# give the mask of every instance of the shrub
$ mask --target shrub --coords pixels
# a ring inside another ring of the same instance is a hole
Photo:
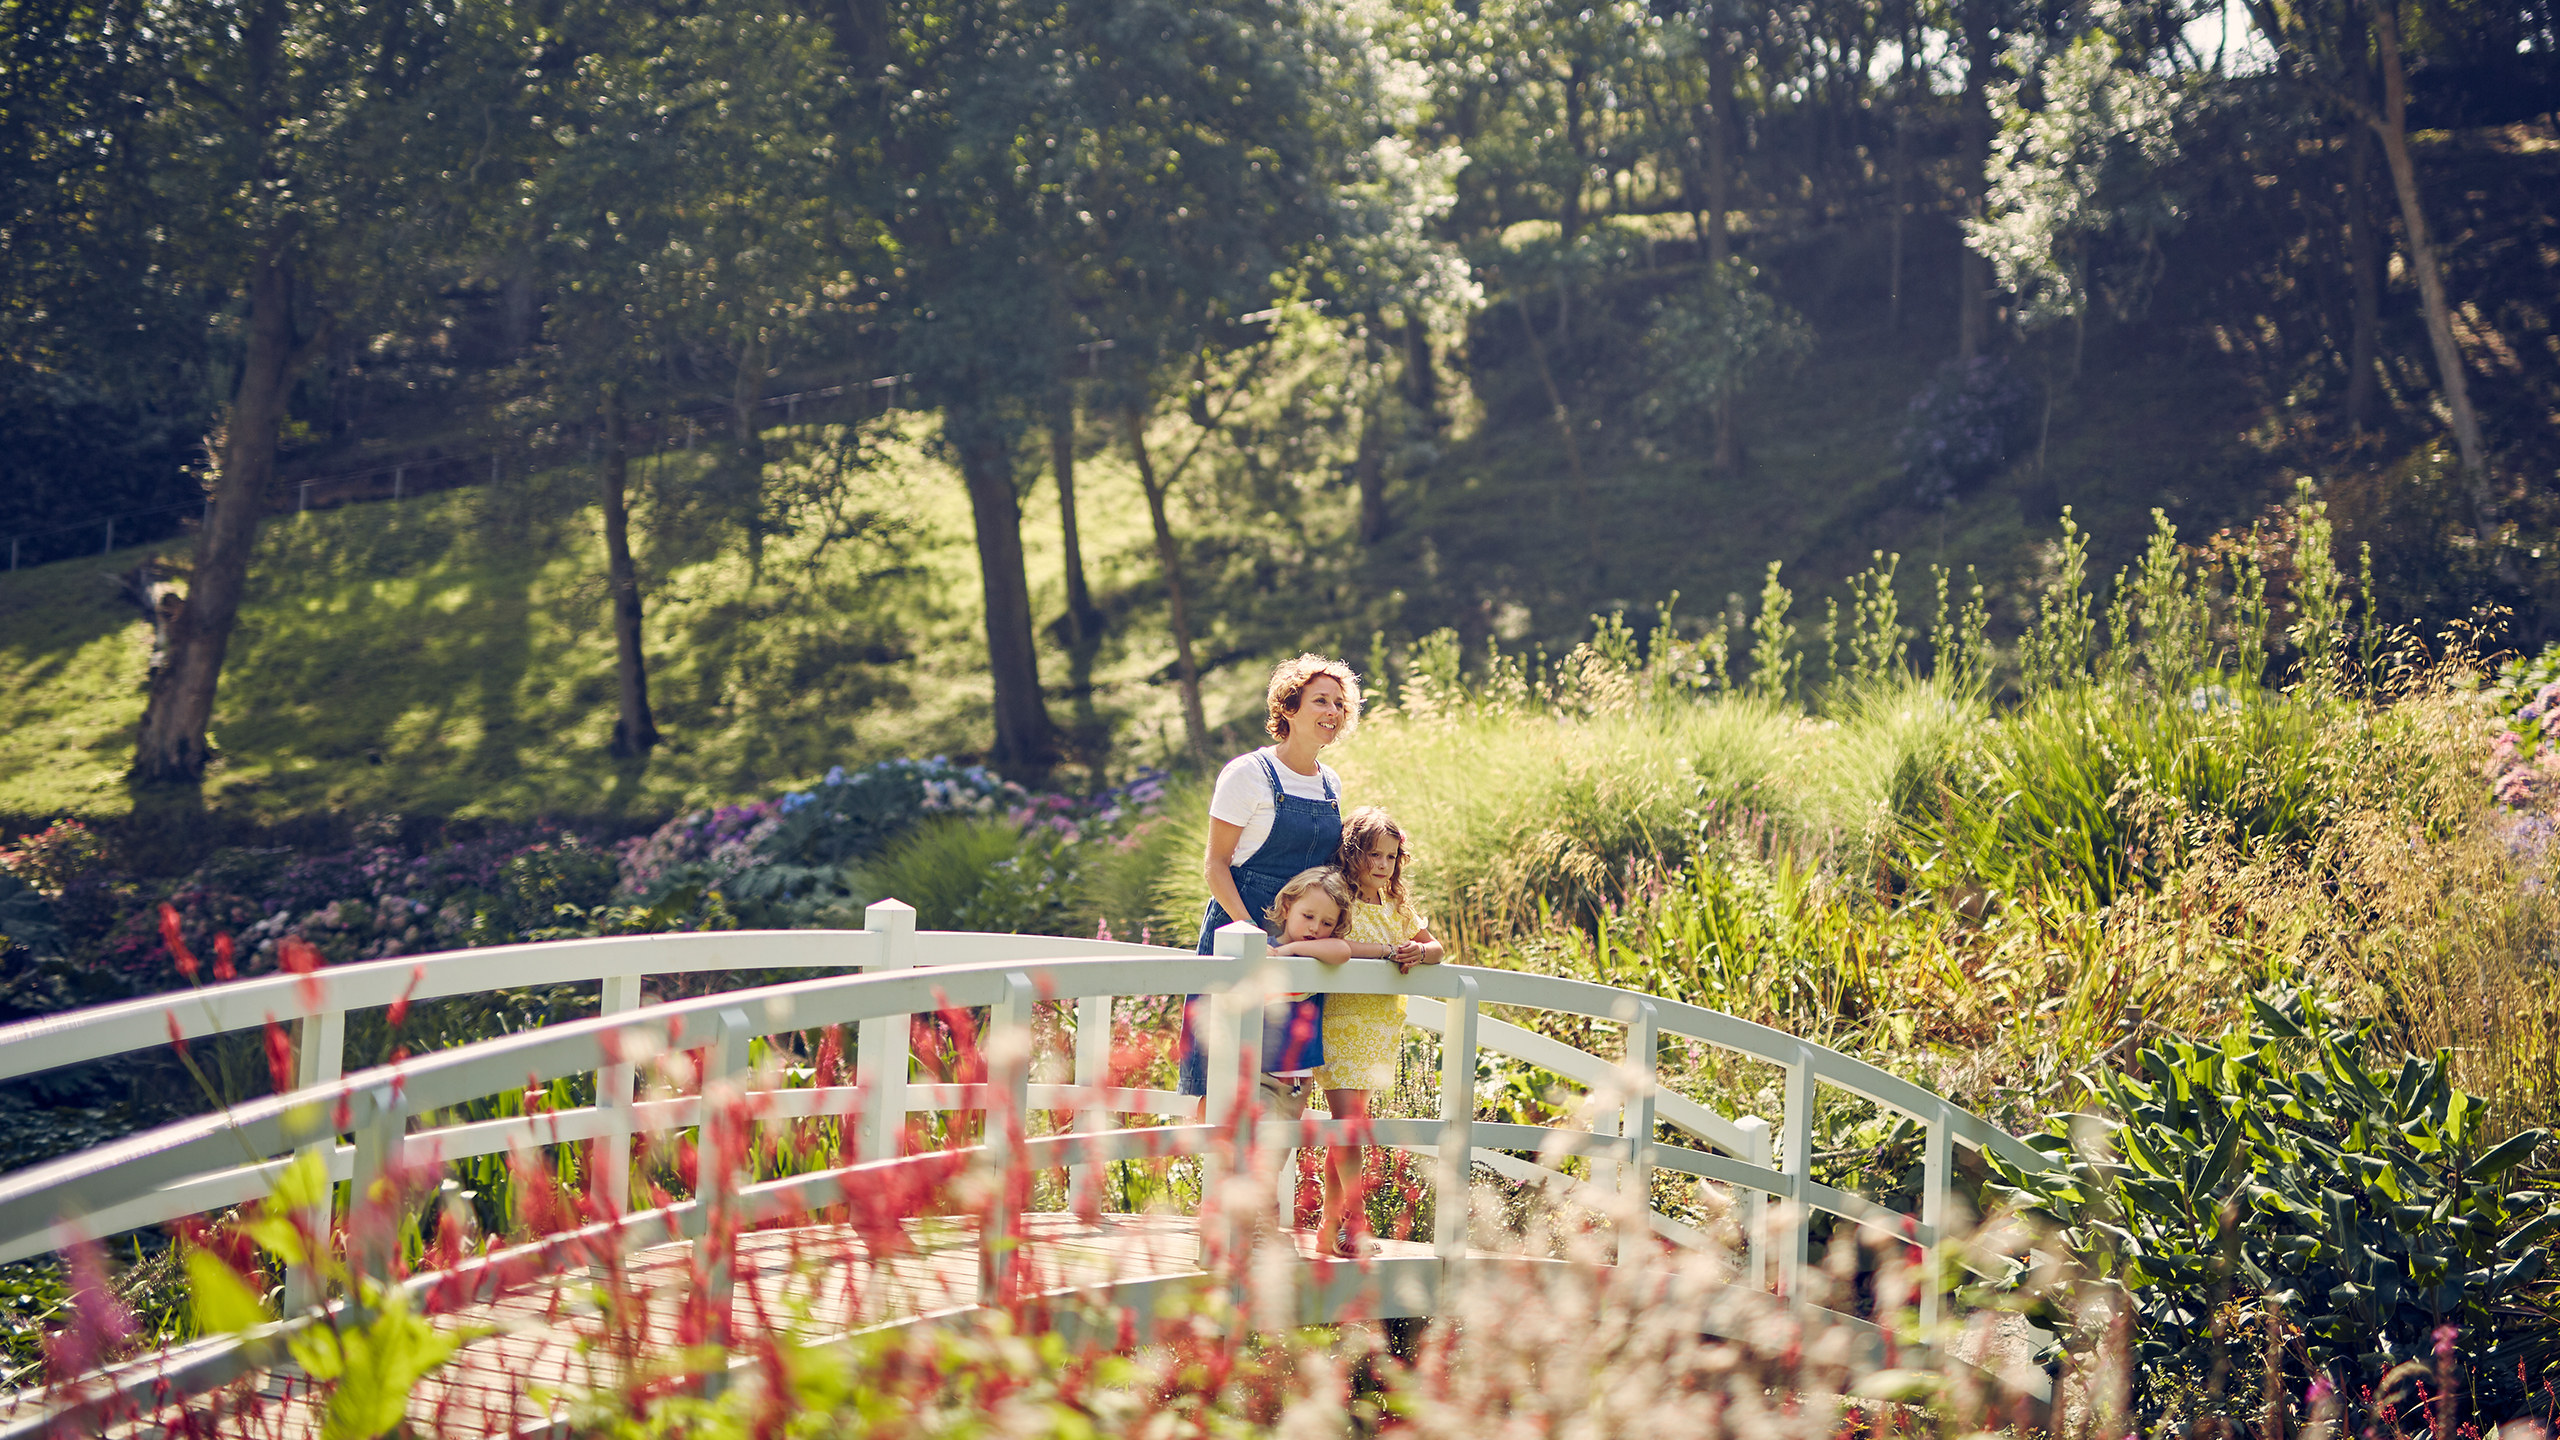
[[[2371,1025],[2336,1021],[2287,991],[2253,1000],[2254,1023],[2207,1045],[2174,1038],[2142,1049],[2122,1072],[2096,1071],[2087,1082],[2109,1114],[2061,1117],[2034,1144],[2066,1165],[2066,1175],[2027,1176],[1997,1161],[2008,1194],[2063,1227],[2059,1238],[2091,1267],[2093,1281],[2123,1288],[2138,1315],[2135,1375],[2153,1414],[2181,1387],[2200,1386],[2227,1360],[2228,1330],[2274,1310],[2300,1345],[2268,1344],[2279,1365],[2296,1354],[2307,1374],[2368,1405],[2387,1402],[2400,1366],[2432,1379],[2447,1334],[2457,1334],[2471,1373],[2460,1400],[2483,1420],[2506,1419],[2560,1372],[2547,1240],[2560,1229],[2551,1176],[2531,1168],[2546,1132],[2527,1129],[2491,1144],[2482,1103],[2450,1083],[2448,1055],[2376,1063]],[[2077,1287],[2060,1291],[2046,1318],[2069,1326]]]
[[[226,848],[176,884],[164,898],[180,915],[182,933],[189,946],[206,953],[219,932],[234,936],[243,973],[255,974],[273,966],[277,946],[288,934],[310,941],[331,964],[515,941],[554,924],[561,906],[595,906],[606,900],[615,879],[611,858],[577,837],[544,826],[507,829],[413,854],[380,843],[298,857],[281,849]],[[176,980],[153,906],[137,904],[85,955],[91,964],[135,991],[165,989]]]
[[[97,868],[104,858],[104,846],[95,833],[76,819],[58,819],[44,830],[21,838],[14,847],[0,849],[0,872],[13,876],[31,888],[49,895],[59,895],[77,879]]]
[[[1072,846],[1052,832],[1024,829],[1007,820],[981,817],[945,817],[921,824],[851,876],[850,889],[865,902],[893,897],[916,907],[919,928],[981,930],[1014,933],[1058,933],[1074,929],[1078,922]]]
[[[1920,504],[1950,504],[1959,494],[2002,470],[2019,450],[2035,414],[2035,398],[2029,387],[1998,356],[1979,356],[1969,361],[1950,362],[1910,404],[1908,420],[1897,441],[1905,472]]]
[[[680,888],[720,893],[745,924],[786,928],[817,923],[857,923],[862,900],[853,887],[854,870],[932,816],[995,818],[1019,831],[1036,829],[1064,845],[1114,830],[1151,812],[1162,798],[1166,777],[1156,770],[1093,796],[1037,795],[983,767],[937,759],[885,761],[855,773],[833,768],[817,785],[768,800],[691,813],[621,847],[621,887],[626,898],[649,903]],[[1006,908],[1008,915],[1072,911],[1073,903],[1044,899],[1030,909]]]
[[[1201,871],[1206,843],[1208,783],[1197,778],[1157,783],[1153,812],[1088,845],[1082,868],[1083,893],[1077,918],[1080,925],[1107,926],[1119,939],[1148,941],[1188,949],[1194,942],[1207,894]]]

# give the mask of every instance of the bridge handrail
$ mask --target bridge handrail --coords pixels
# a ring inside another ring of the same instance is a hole
[[[882,935],[872,930],[743,930],[592,938],[506,945],[358,962],[323,968],[309,978],[281,973],[153,995],[0,1025],[0,1081],[165,1046],[174,1032],[190,1041],[262,1028],[271,1020],[293,1024],[321,1014],[382,1008],[407,995],[413,1002],[555,985],[599,982],[657,974],[872,967],[881,961]],[[985,960],[1174,954],[1162,947],[1061,937],[922,931],[914,939],[927,954],[910,963],[933,965]],[[300,992],[306,984],[317,984],[322,1003],[306,1008]]]
[[[862,932],[731,932],[552,943],[373,962],[323,971],[322,1010],[301,1016],[307,1077],[315,1041],[342,1044],[345,1009],[463,992],[492,974],[506,987],[602,980],[601,1014],[337,1075],[0,1177],[0,1245],[15,1254],[40,1237],[60,1243],[60,1225],[162,1200],[209,1175],[258,1172],[294,1150],[327,1152],[362,1194],[388,1166],[460,1132],[531,1125],[532,1144],[634,1133],[644,1119],[681,1125],[716,1119],[699,1101],[636,1101],[631,1080],[648,1054],[711,1046],[705,1079],[745,1075],[749,1040],[770,1033],[855,1024],[862,1085],[832,1095],[861,1101],[855,1164],[892,1158],[907,1111],[1007,1095],[1018,1112],[1033,1100],[1027,1062],[980,1087],[911,1083],[907,1017],[951,1006],[991,1008],[994,1031],[1027,1034],[1037,1001],[1074,1001],[1078,1011],[1075,1091],[1040,1088],[1078,1109],[1074,1134],[1033,1143],[1047,1165],[1077,1168],[1138,1154],[1203,1153],[1204,1137],[1236,1122],[1234,1095],[1213,1084],[1204,1124],[1110,1130],[1105,1082],[1112,997],[1196,993],[1217,996],[1205,1037],[1212,1075],[1248,1080],[1260,996],[1277,990],[1410,995],[1415,1025],[1443,1036],[1442,1114],[1436,1119],[1376,1121],[1377,1142],[1433,1151],[1443,1183],[1464,1190],[1469,1160],[1503,1151],[1580,1154],[1616,1172],[1616,1190],[1649,1203],[1651,1170],[1662,1167],[1737,1186],[1755,1212],[1764,1195],[1796,1204],[1746,1270],[1795,1294],[1806,1262],[1804,1211],[1823,1209],[1933,1247],[1945,1242],[1955,1144],[2040,1168],[2044,1157],[1986,1121],[1870,1064],[1721,1012],[1562,977],[1444,965],[1399,975],[1389,964],[1264,957],[1260,932],[1230,926],[1215,957],[1109,942],[912,930],[913,911],[885,901]],[[1659,1086],[1656,1064],[1623,1067],[1481,1013],[1488,1004],[1554,1011],[1627,1026],[1630,1056],[1657,1055],[1661,1035],[1678,1035],[1784,1068],[1786,1101],[1776,1134],[1753,1116],[1734,1121]],[[201,1035],[265,1025],[271,1001],[301,1006],[302,977],[266,977],[0,1029],[0,1074],[16,1074],[125,1050],[147,1014],[164,1044],[172,1016],[196,1005]],[[1924,1125],[1922,1213],[1910,1218],[1815,1181],[1810,1171],[1814,1085],[1843,1088]],[[1616,1086],[1619,1114],[1593,1133],[1475,1121],[1473,1095],[1479,1051],[1508,1053],[1598,1091]],[[599,1097],[568,1134],[520,1119],[408,1133],[409,1118],[519,1087],[596,1073]],[[638,977],[650,972],[848,967],[871,970],[639,1006]],[[801,1193],[809,1176],[743,1187],[712,1175],[689,1214],[730,1188],[772,1197]],[[1434,1248],[1453,1263],[1465,1257],[1464,1207],[1443,1207]],[[1657,1120],[1725,1151],[1724,1156],[1655,1141]],[[761,1098],[802,1097],[787,1114],[831,1101],[802,1089],[758,1092]],[[601,1179],[618,1213],[627,1209],[628,1174]],[[1347,1125],[1311,1126],[1307,1144],[1347,1139]],[[599,1148],[599,1168],[628,1161],[629,1144]],[[41,1065],[7,1056],[15,1044],[40,1047]],[[1942,1297],[1924,1287],[1923,1321],[1935,1319]],[[321,1298],[300,1278],[296,1311]]]
[[[941,1003],[971,1007],[995,1004],[1000,974],[1030,961],[1002,960],[878,975],[840,977],[714,994],[524,1031],[357,1072],[316,1087],[261,1097],[0,1177],[0,1241],[51,1227],[51,1215],[31,1226],[27,1205],[43,1201],[100,1204],[88,1186],[112,1172],[155,1186],[181,1177],[198,1156],[218,1148],[265,1157],[361,1127],[370,1098],[398,1089],[406,1115],[458,1105],[530,1080],[543,1082],[593,1072],[614,1058],[597,1047],[601,1037],[638,1030],[663,1050],[671,1025],[684,1032],[748,1001],[768,1011],[769,1033],[931,1011]],[[1947,1123],[1952,1139],[2027,1167],[2042,1167],[2046,1158],[1995,1126],[1863,1061],[1730,1016],[1658,997],[1644,997],[1657,1010],[1659,1029],[1784,1066],[1809,1065],[1814,1076],[1926,1124]],[[1427,967],[1402,977],[1381,961],[1334,968],[1308,959],[1266,960],[1274,985],[1291,990],[1454,998],[1460,971],[1479,987],[1477,1004],[1505,1004],[1621,1021],[1625,991],[1557,977],[1454,966]],[[1054,986],[1043,998],[1074,999],[1094,995],[1212,993],[1241,979],[1232,963],[1158,955],[1145,958],[1054,961],[1042,969]],[[355,1107],[352,1124],[334,1125],[333,1103],[342,1098]]]

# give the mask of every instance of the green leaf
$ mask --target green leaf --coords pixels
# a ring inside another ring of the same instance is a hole
[[[2219,1189],[2233,1162],[2244,1127],[2241,1113],[2236,1111],[2224,1127],[2212,1153],[2205,1163],[2197,1185],[2199,1191],[2209,1194]]]
[[[235,1334],[247,1331],[271,1320],[257,1291],[230,1265],[206,1249],[189,1249],[185,1256],[190,1302],[200,1335]]]
[[[323,1413],[322,1440],[374,1440],[403,1424],[410,1394],[419,1380],[446,1362],[463,1341],[463,1336],[438,1333],[427,1319],[413,1312],[397,1290],[375,1294],[376,1307],[358,1324],[343,1323],[334,1334],[315,1327],[290,1341],[293,1353],[316,1378],[334,1382]]]
[[[2168,1170],[2143,1142],[2140,1127],[2128,1125],[2119,1132],[2118,1138],[2125,1153],[2144,1171],[2164,1179],[2169,1178]]]
[[[290,1213],[318,1207],[329,1194],[330,1184],[325,1165],[318,1150],[307,1150],[296,1156],[281,1173],[265,1204],[270,1213]]]
[[[2275,1038],[2296,1040],[2305,1038],[2304,1031],[2292,1018],[2263,999],[2252,996],[2250,1003],[2252,1011],[2260,1026]]]
[[[2500,1175],[2527,1159],[2547,1139],[2547,1132],[2537,1129],[2519,1132],[2481,1155],[2468,1167],[2471,1174],[2485,1178]]]
[[[306,1250],[300,1233],[292,1221],[279,1214],[262,1214],[239,1221],[239,1229],[270,1255],[289,1266],[303,1264],[306,1257]]]

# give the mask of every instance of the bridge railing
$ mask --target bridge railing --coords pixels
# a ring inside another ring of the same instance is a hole
[[[1263,998],[1276,990],[1408,995],[1414,1025],[1441,1037],[1438,1115],[1286,1127],[1303,1144],[1371,1142],[1429,1154],[1441,1197],[1466,1195],[1474,1166],[1570,1189],[1594,1185],[1552,1163],[1573,1154],[1613,1185],[1619,1214],[1641,1214],[1675,1244],[1701,1239],[1652,1207],[1653,1173],[1667,1170],[1728,1186],[1744,1206],[1747,1280],[1804,1295],[1809,1216],[1825,1211],[1933,1252],[1951,1240],[1957,1147],[1992,1151],[2030,1168],[2043,1158],[1991,1124],[1880,1068],[1771,1029],[1677,1001],[1549,976],[1446,965],[1400,974],[1389,964],[1268,958],[1260,931],[1231,925],[1213,957],[1115,942],[915,930],[913,910],[891,900],[869,908],[864,931],[737,932],[556,942],[342,966],[311,977],[268,977],[0,1027],[0,1079],[267,1023],[289,1013],[298,1029],[298,1087],[0,1177],[0,1258],[16,1258],[259,1198],[296,1153],[316,1153],[361,1196],[392,1172],[516,1149],[597,1141],[592,1185],[622,1249],[710,1236],[716,1211],[744,1224],[835,1203],[865,1167],[897,1165],[909,1114],[923,1110],[1072,1111],[1070,1130],[1021,1139],[1017,1155],[998,1126],[979,1150],[987,1161],[1069,1171],[1083,1187],[1113,1161],[1195,1154],[1211,1169],[1250,1149],[1253,1060]],[[836,1114],[850,1122],[850,1164],[761,1182],[703,1164],[692,1199],[632,1212],[628,1167],[634,1135],[724,1123],[718,1096],[750,1101],[758,1123]],[[599,982],[601,1014],[341,1074],[348,1012],[424,999],[573,981]],[[1811,1172],[1817,1087],[1839,1088],[1918,1122],[1924,1132],[1920,1210],[1910,1216],[1816,1181]],[[1113,1000],[1188,993],[1213,997],[1204,1039],[1212,1082],[1206,1105],[1164,1092],[1110,1088]],[[1658,1047],[1675,1036],[1782,1069],[1781,1115],[1728,1117],[1659,1084]],[[1589,1131],[1478,1120],[1475,1083],[1485,1053],[1507,1056],[1584,1088],[1600,1103]],[[855,1085],[759,1087],[747,1059],[756,1038],[838,1025],[854,1028]],[[985,1084],[925,1084],[913,1077],[911,1019],[956,1007],[987,1011]],[[1427,1313],[1445,1303],[1468,1260],[1468,1206],[1437,1203],[1430,1263],[1389,1268],[1390,1313]],[[516,1118],[412,1128],[415,1119],[580,1075],[594,1077],[595,1104]],[[852,967],[862,972],[641,1005],[644,974]],[[1488,1005],[1559,1013],[1622,1028],[1625,1060],[1613,1061],[1483,1013]],[[222,1384],[253,1365],[241,1346],[214,1341],[162,1359],[149,1383],[182,1391]],[[1032,1083],[1034,1009],[1043,1001],[1073,1006],[1073,1083]],[[697,1048],[707,1055],[696,1094],[650,1099],[637,1085],[649,1058]],[[987,1218],[984,1295],[1002,1290],[1007,1216]],[[307,1271],[288,1280],[289,1326],[326,1300]],[[1941,1317],[1945,1297],[1929,1283],[1917,1299],[1924,1328]],[[1174,1124],[1114,1125],[1115,1114],[1176,1119]],[[1697,1143],[1664,1143],[1661,1127]]]

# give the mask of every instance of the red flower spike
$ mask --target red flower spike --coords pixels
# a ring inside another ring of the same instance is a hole
[[[424,978],[424,966],[420,965],[412,968],[407,988],[389,1005],[387,1019],[390,1026],[396,1030],[404,1025],[409,1012],[412,997]]]
[[[817,1055],[816,1082],[820,1087],[833,1087],[842,1084],[844,1073],[844,1034],[842,1025],[834,1025],[826,1028],[822,1035]]]
[[[66,1380],[89,1373],[116,1356],[137,1332],[131,1312],[113,1295],[101,1249],[94,1241],[83,1241],[69,1249],[70,1324],[47,1337],[44,1348],[55,1377]]]
[[[165,1017],[172,1047],[179,1056],[184,1057],[188,1054],[188,1045],[174,1012],[168,1012]]]
[[[228,933],[220,933],[215,937],[214,946],[215,959],[212,968],[213,978],[218,982],[228,982],[237,978],[234,941]]]
[[[173,905],[164,902],[159,907],[159,929],[165,945],[172,954],[178,974],[191,983],[195,982],[200,964],[182,939],[180,916]]]
[[[296,1072],[294,1047],[291,1037],[270,1013],[265,1020],[264,1047],[274,1093],[283,1094],[295,1088]]]
[[[317,1012],[322,1006],[324,991],[315,974],[327,962],[317,948],[301,937],[289,935],[282,940],[279,947],[280,962],[287,971],[303,978],[297,989],[297,995],[306,1012]]]

